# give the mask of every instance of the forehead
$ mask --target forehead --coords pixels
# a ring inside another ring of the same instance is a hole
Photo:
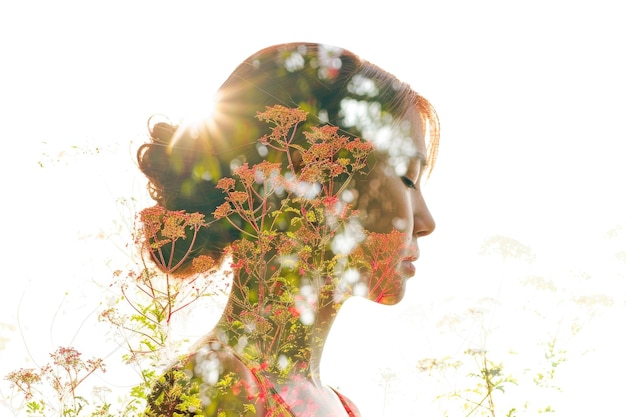
[[[386,162],[388,166],[393,168],[398,175],[403,175],[411,164],[416,162],[420,165],[426,165],[427,157],[427,150],[425,140],[425,126],[423,118],[416,106],[410,106],[406,112],[400,116],[394,116],[388,112],[382,111],[375,103],[350,99],[344,99],[341,103],[341,109],[347,124],[357,127],[362,138],[372,143],[375,148],[375,155],[380,162]]]
[[[384,142],[379,144],[375,143],[376,148],[376,152],[382,160],[387,163],[388,169],[401,176],[406,174],[416,166],[425,167],[427,163],[427,151],[425,141],[425,133],[423,120],[417,109],[411,107],[402,118],[398,119],[394,127],[390,128],[390,133]]]

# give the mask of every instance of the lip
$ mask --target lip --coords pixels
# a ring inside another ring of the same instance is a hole
[[[402,262],[408,262],[412,263],[416,262],[419,258],[420,254],[419,251],[412,251],[409,253],[405,253],[405,255],[402,259]]]
[[[419,254],[420,253],[409,256],[407,256],[401,260],[404,262],[404,261],[409,262],[415,262],[417,261],[419,257]]]
[[[414,276],[416,272],[416,268],[414,264],[420,257],[420,252],[416,244],[414,244],[404,252],[400,262],[398,266],[398,272],[407,278],[410,278]]]
[[[403,260],[402,260],[400,264],[400,272],[407,277],[411,277],[415,275],[416,271],[415,267],[414,262],[418,258],[407,258]]]

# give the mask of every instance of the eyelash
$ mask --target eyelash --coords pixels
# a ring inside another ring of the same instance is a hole
[[[414,183],[407,177],[403,177],[405,176],[401,177],[401,178],[403,182],[407,187],[411,189],[415,189],[417,188],[415,183]]]

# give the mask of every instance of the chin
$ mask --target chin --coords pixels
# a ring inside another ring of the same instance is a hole
[[[395,305],[401,302],[404,297],[405,293],[405,288],[403,284],[399,288],[395,288],[395,292],[389,292],[382,294],[370,294],[368,297],[369,300],[373,301],[378,304],[385,305]]]
[[[378,304],[391,306],[397,304],[401,301],[403,297],[393,296],[386,296],[381,298],[372,300]]]

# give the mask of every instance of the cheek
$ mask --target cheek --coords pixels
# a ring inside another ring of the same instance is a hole
[[[398,230],[402,232],[407,232],[410,228],[411,219],[408,198],[405,191],[390,181],[382,181],[379,180],[370,182],[368,190],[360,194],[356,206],[359,211],[359,215],[363,226],[371,232],[386,233],[390,232],[394,229]]]
[[[388,215],[393,208],[389,193],[385,190],[384,183],[380,181],[372,181],[369,185],[368,190],[360,194],[357,207],[359,213],[359,217],[364,228],[373,232],[386,232],[387,227],[389,222]]]

